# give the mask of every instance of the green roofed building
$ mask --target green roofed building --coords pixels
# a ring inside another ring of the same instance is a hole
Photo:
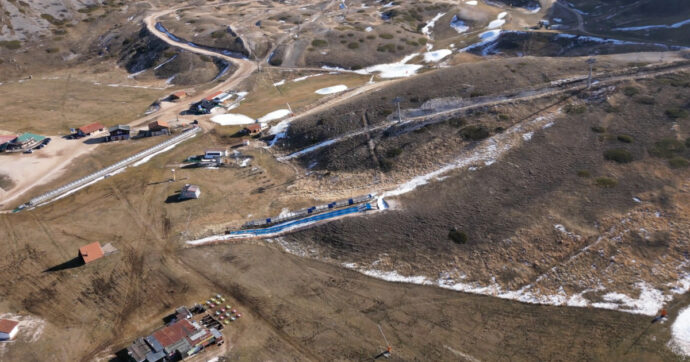
[[[3,145],[4,149],[2,150],[14,151],[33,148],[41,143],[41,142],[47,137],[30,133],[23,133],[17,137],[13,140]]]

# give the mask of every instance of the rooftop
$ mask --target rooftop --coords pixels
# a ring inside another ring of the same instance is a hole
[[[167,122],[163,121],[153,121],[148,124],[148,127],[151,128],[160,127],[164,127],[168,128],[169,126],[169,124]]]
[[[183,187],[183,191],[194,192],[198,191],[199,190],[199,186],[195,185],[188,184]]]
[[[8,334],[12,332],[17,326],[20,323],[17,321],[6,319],[0,319],[0,333],[4,333]]]
[[[205,100],[211,101],[218,96],[224,93],[225,92],[219,91],[218,91],[206,97]]]
[[[128,125],[117,125],[109,128],[109,132],[113,132],[117,130],[121,130],[130,131],[131,127]]]
[[[32,139],[37,142],[39,142],[46,138],[43,136],[38,135],[30,133],[23,133],[23,134],[17,137],[16,140],[17,143],[22,143],[27,142]]]
[[[98,259],[103,258],[104,254],[99,242],[95,242],[84,246],[79,249],[79,253],[83,259],[85,263],[89,263]]]
[[[3,144],[11,141],[18,137],[16,136],[18,135],[0,135],[0,144]]]
[[[80,127],[79,130],[83,133],[88,134],[105,128],[105,126],[97,122],[91,124]]]
[[[257,123],[255,123],[253,124],[247,125],[245,128],[250,131],[252,132],[256,132],[261,131],[261,124]]]
[[[155,332],[152,335],[164,348],[178,342],[182,339],[195,332],[194,328],[188,320],[184,319],[174,323]]]

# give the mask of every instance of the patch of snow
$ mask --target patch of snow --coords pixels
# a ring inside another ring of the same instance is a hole
[[[348,89],[349,88],[345,85],[336,85],[338,86],[333,86],[320,89],[315,91],[315,93],[322,95],[326,95],[331,94],[342,92]]]
[[[426,35],[429,38],[431,38],[431,32],[436,23],[441,17],[445,15],[445,13],[438,13],[435,17],[430,20],[422,29],[422,33]]]
[[[681,310],[673,323],[671,327],[671,331],[672,337],[668,345],[674,353],[681,355],[690,356],[690,307],[686,307]]]
[[[234,114],[230,113],[228,114],[218,115],[211,118],[212,122],[222,125],[241,125],[257,123],[255,122],[257,121],[245,115],[241,114]]]
[[[636,203],[641,203],[641,200],[639,198],[635,197],[633,197],[632,200]]]
[[[450,25],[456,32],[461,33],[461,34],[466,32],[469,30],[469,26],[467,26],[465,22],[460,19],[457,15],[456,16],[455,14],[450,23]]]
[[[466,5],[475,6],[478,4],[478,1],[474,0],[469,0],[471,1],[466,1],[465,3]]]
[[[273,84],[274,87],[276,87],[284,85],[286,82],[286,80],[281,80],[281,81],[274,83]]]
[[[440,49],[442,50],[431,51],[433,52],[428,52],[424,54],[424,61],[428,63],[431,62],[438,62],[440,61],[451,54],[452,54],[452,51],[448,49]]]
[[[320,67],[325,70],[336,71],[348,71],[348,70],[341,67],[336,67],[324,65],[324,66]]]
[[[365,32],[369,32],[373,31],[373,28],[370,26],[369,26],[365,28]]]
[[[498,14],[497,19],[491,21],[487,27],[489,29],[494,29],[499,28],[505,24],[505,18],[507,14],[507,12],[502,12]]]
[[[522,135],[523,140],[527,141],[531,140],[532,136],[533,136],[533,132],[528,132]]]
[[[259,118],[258,121],[262,123],[280,119],[285,117],[289,115],[290,113],[291,112],[287,109],[281,109],[269,113]]]
[[[316,77],[324,75],[324,73],[318,73],[320,74],[309,75],[297,78],[294,79],[293,82],[300,82],[313,77]]]
[[[294,153],[279,158],[279,161],[287,160],[299,157],[305,154],[315,151],[315,150],[329,146],[337,142],[339,140],[337,139],[332,139],[317,144],[315,145]]]
[[[635,31],[655,29],[676,29],[684,26],[690,24],[690,19],[689,19],[668,25],[664,24],[660,25],[649,25],[645,26],[629,27],[614,28],[611,30],[618,31]]]
[[[147,156],[133,164],[132,167],[137,167],[148,162],[149,161],[154,157],[157,155],[171,150],[177,146],[177,144],[173,144],[159,151]]]
[[[406,77],[414,75],[417,71],[423,67],[422,65],[412,64],[406,64],[406,63],[420,54],[414,53],[405,57],[399,62],[395,63],[374,65],[354,72],[356,73],[364,75],[378,72],[381,78],[395,78]]]

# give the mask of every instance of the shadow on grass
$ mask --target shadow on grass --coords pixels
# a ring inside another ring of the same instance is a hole
[[[167,197],[167,198],[165,201],[166,204],[179,203],[189,200],[190,199],[180,199],[180,195],[181,194],[177,193]]]
[[[70,269],[79,267],[84,265],[83,261],[80,257],[76,257],[72,259],[63,263],[44,270],[44,273],[48,273],[53,272]]]

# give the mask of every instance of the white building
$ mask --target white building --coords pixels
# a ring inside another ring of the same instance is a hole
[[[18,331],[18,323],[20,322],[6,319],[0,319],[0,340],[11,340],[15,338]]]
[[[213,159],[220,158],[228,156],[227,149],[228,148],[215,148],[211,149],[206,150],[204,155],[204,159]]]
[[[183,200],[184,199],[198,199],[200,196],[200,190],[199,186],[195,185],[187,184],[182,188],[179,198],[179,199]]]

